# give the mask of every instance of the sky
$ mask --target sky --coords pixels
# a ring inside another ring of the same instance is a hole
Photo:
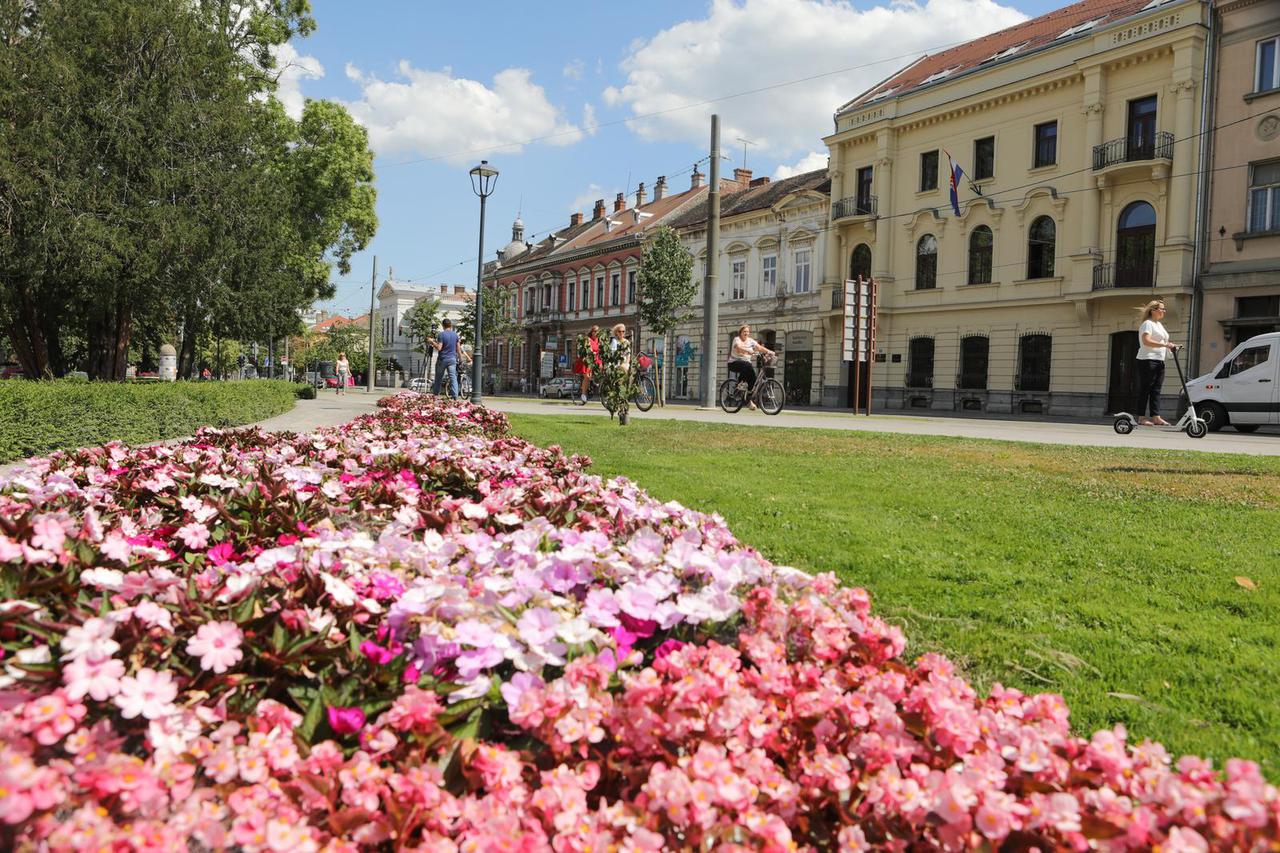
[[[929,0],[923,3],[828,0],[717,0],[702,3],[652,0],[642,3],[497,3],[432,0],[312,0],[317,30],[280,48],[280,99],[297,116],[306,98],[339,100],[368,131],[375,158],[379,229],[369,248],[353,257],[350,274],[333,273],[337,296],[317,307],[352,315],[368,311],[374,255],[380,283],[392,268],[397,281],[475,285],[479,210],[467,171],[484,158],[500,172],[486,208],[485,260],[511,239],[511,223],[519,214],[530,242],[567,225],[572,212],[590,213],[596,199],[634,192],[643,181],[650,196],[656,176],[666,175],[672,192],[687,188],[693,164],[708,155],[710,114],[721,115],[722,174],[742,166],[776,179],[827,165],[822,136],[832,132],[834,109],[920,56],[1038,16],[1063,4],[1047,0]]]

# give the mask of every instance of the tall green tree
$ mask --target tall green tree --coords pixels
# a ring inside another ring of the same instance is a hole
[[[663,226],[650,233],[644,244],[641,264],[637,275],[638,299],[638,312],[643,325],[663,337],[663,369],[658,372],[660,386],[658,390],[659,405],[665,405],[665,373],[672,359],[665,356],[672,351],[667,345],[667,339],[677,325],[693,316],[693,302],[699,291],[699,283],[692,279],[693,257],[681,243],[679,237],[673,229]]]
[[[404,316],[402,324],[410,338],[412,350],[424,356],[424,376],[426,372],[426,367],[435,351],[429,342],[437,336],[440,325],[439,313],[441,305],[440,299],[428,296],[417,301]]]
[[[482,337],[487,344],[502,341],[510,343],[519,338],[520,324],[510,310],[512,296],[516,291],[513,285],[495,285],[485,285],[481,302],[483,313]],[[463,309],[458,328],[459,335],[462,342],[469,345],[474,343],[476,312],[476,302],[470,298]]]

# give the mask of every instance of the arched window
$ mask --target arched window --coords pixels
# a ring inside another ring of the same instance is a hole
[[[867,281],[871,278],[872,260],[872,252],[867,244],[863,243],[856,246],[851,254],[850,273],[850,279],[855,280],[860,277]]]
[[[1048,392],[1050,387],[1050,378],[1052,343],[1050,334],[1027,334],[1020,337],[1019,348],[1018,390],[1030,392]]]
[[[918,337],[910,340],[908,358],[908,369],[906,383],[909,388],[931,388],[933,384],[934,362],[934,339],[929,337]]]
[[[1128,204],[1122,211],[1118,221],[1116,247],[1116,275],[1115,282],[1117,287],[1152,287],[1154,280],[1155,265],[1154,261],[1156,216],[1154,208],[1144,200]]]
[[[959,388],[967,390],[983,390],[987,389],[989,350],[989,340],[986,336],[976,335],[966,337],[961,339]]]
[[[1056,248],[1056,225],[1050,216],[1040,216],[1033,221],[1029,232],[1028,251],[1028,279],[1050,278],[1054,276],[1054,264]]]
[[[991,229],[984,225],[980,225],[971,232],[969,242],[969,259],[968,284],[985,284],[992,282],[992,261],[993,237]]]
[[[915,289],[932,289],[936,287],[938,245],[935,237],[931,234],[926,234],[918,241],[916,249],[916,266]]]

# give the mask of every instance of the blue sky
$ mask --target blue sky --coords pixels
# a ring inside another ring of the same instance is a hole
[[[369,249],[355,257],[349,276],[334,275],[338,296],[321,307],[353,314],[367,311],[372,255],[378,256],[379,281],[394,267],[397,280],[474,284],[478,209],[466,171],[484,157],[502,172],[487,207],[486,258],[510,239],[511,223],[519,210],[529,240],[565,225],[575,209],[589,214],[595,198],[611,199],[665,173],[674,191],[688,186],[690,166],[706,154],[710,113],[721,114],[726,171],[743,164],[741,137],[749,140],[745,164],[757,175],[777,177],[826,165],[821,136],[830,132],[833,109],[913,58],[1046,12],[1059,5],[1040,0],[931,0],[927,3],[817,2],[813,0],[717,0],[707,3],[657,1],[629,4],[535,4],[432,2],[420,0],[312,0],[318,31],[285,47],[281,98],[296,112],[305,97],[339,99],[370,131],[376,159],[380,228]]]

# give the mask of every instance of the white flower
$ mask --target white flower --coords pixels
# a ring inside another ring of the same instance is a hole
[[[110,657],[121,647],[112,638],[116,626],[108,620],[95,617],[87,620],[82,625],[71,628],[63,638],[60,645],[64,651],[62,660],[72,660],[80,658],[99,660]]]

